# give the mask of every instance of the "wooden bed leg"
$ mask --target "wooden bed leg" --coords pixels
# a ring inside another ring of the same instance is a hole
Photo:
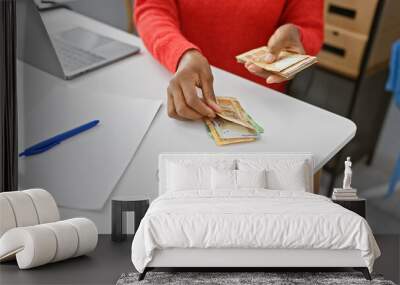
[[[148,270],[146,267],[143,272],[139,274],[138,281],[142,281],[145,277]]]
[[[362,268],[362,272],[365,278],[365,279],[370,280],[372,280],[371,276],[367,267],[363,267],[365,268]]]
[[[354,270],[360,271],[362,272],[366,280],[372,280],[371,276],[367,267],[358,267],[353,269],[356,269]]]
[[[313,185],[314,193],[316,194],[320,194],[320,184],[321,170],[320,170],[314,174]]]

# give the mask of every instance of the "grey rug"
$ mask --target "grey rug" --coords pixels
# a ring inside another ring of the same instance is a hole
[[[384,280],[382,276],[378,275],[372,275],[373,281],[366,280],[361,273],[357,272],[148,272],[144,280],[138,282],[138,273],[132,273],[122,274],[115,285],[139,285],[155,284],[160,285],[169,284],[174,285],[197,284],[228,285],[264,284],[269,285],[288,285],[307,284],[350,285],[357,284],[396,285],[392,281]]]

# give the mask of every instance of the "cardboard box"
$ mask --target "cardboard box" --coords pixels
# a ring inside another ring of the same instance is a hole
[[[345,75],[353,79],[358,76],[362,57],[368,37],[365,35],[348,31],[338,27],[329,25],[325,25],[324,45],[318,56],[319,65],[323,67]]]
[[[351,31],[365,35],[369,34],[370,29],[373,19],[378,1],[379,0],[325,0],[325,23]]]

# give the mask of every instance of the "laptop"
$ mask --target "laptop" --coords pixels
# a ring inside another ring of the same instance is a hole
[[[33,0],[17,0],[17,56],[21,60],[44,71],[66,80],[72,79],[83,74],[109,64],[137,53],[140,51],[139,47],[124,43],[116,40],[96,33],[85,28],[79,26],[54,34],[48,34],[39,12]]]

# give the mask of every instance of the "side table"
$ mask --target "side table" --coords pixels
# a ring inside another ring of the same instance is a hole
[[[140,222],[144,216],[149,206],[150,201],[151,200],[147,197],[124,196],[126,197],[112,197],[112,232],[111,237],[112,241],[122,241],[127,238],[126,229],[126,212],[134,212],[134,227],[135,233],[138,228],[140,223]]]
[[[366,218],[366,199],[360,199],[360,198],[356,200],[340,200],[332,199],[333,202],[340,205],[345,208],[356,213],[361,216],[361,217]]]

